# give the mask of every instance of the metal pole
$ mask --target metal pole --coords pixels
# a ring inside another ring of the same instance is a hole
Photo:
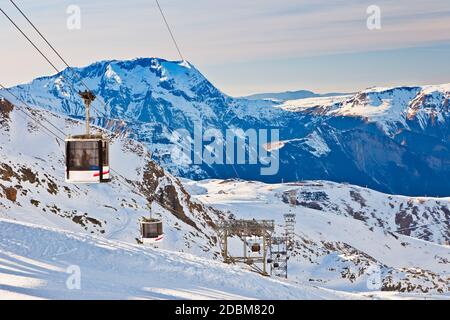
[[[266,275],[267,274],[266,269],[266,236],[267,235],[263,234],[263,273]]]
[[[285,264],[286,264],[285,267],[285,277],[287,280],[288,276],[287,274],[288,270],[288,256],[290,255],[288,255],[290,243],[289,241],[291,240],[287,237],[286,236],[285,251],[286,249]]]
[[[246,240],[244,235],[243,240],[243,248],[244,258],[247,263],[247,245]]]
[[[90,106],[92,102],[96,99],[95,95],[91,92],[86,90],[87,91],[81,92],[80,90],[79,94],[82,99],[83,99],[85,107],[86,117],[86,135],[90,135]]]
[[[86,135],[90,135],[90,102],[87,101],[86,104],[86,108],[85,106],[86,112]]]
[[[287,257],[286,255],[286,260],[285,275],[286,280],[288,277],[288,262]]]

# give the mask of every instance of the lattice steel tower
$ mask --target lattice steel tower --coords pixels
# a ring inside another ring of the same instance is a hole
[[[287,246],[287,250],[291,252],[294,248],[295,240],[295,230],[296,218],[296,214],[291,212],[289,213],[284,214],[285,226],[285,234]]]
[[[295,190],[288,192],[288,198],[291,209],[290,209],[289,213],[284,214],[284,235],[277,237],[272,237],[272,240],[270,248],[270,257],[269,262],[271,265],[271,275],[286,278],[288,277],[288,263],[290,256],[289,252],[293,251],[295,242],[295,233],[296,215],[293,210],[297,203],[297,195]]]
[[[287,244],[287,250],[291,252],[294,248],[295,240],[295,231],[296,219],[296,215],[293,209],[294,209],[297,204],[297,190],[293,190],[289,192],[289,200],[290,208],[289,213],[284,214],[285,228],[285,233]]]

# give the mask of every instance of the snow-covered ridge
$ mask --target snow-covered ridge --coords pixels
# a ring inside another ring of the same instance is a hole
[[[310,112],[314,111],[318,114],[324,114],[332,116],[341,116],[360,117],[379,124],[388,134],[397,128],[399,123],[407,127],[409,122],[417,119],[424,130],[430,118],[441,123],[448,121],[449,113],[450,83],[438,85],[430,85],[419,87],[375,87],[364,90],[353,95],[312,98],[287,101],[279,106],[284,110],[296,112]]]
[[[98,62],[82,68],[74,68],[75,72],[80,75],[89,87],[98,89],[94,90],[95,94],[108,103],[108,110],[104,110],[104,106],[98,101],[94,103],[93,116],[99,116],[105,113],[110,116],[125,120],[130,119],[149,120],[145,114],[146,105],[140,105],[150,98],[149,91],[153,91],[150,99],[168,98],[170,95],[186,113],[194,113],[198,112],[188,104],[180,102],[184,100],[190,101],[196,97],[195,91],[201,88],[207,80],[190,64],[168,61],[156,58],[139,58],[126,61],[111,60]],[[31,105],[44,108],[48,110],[73,116],[83,116],[83,106],[76,92],[84,88],[75,78],[71,70],[67,69],[56,75],[38,78],[30,83],[18,86],[12,89],[21,99],[25,99]]]
[[[322,106],[323,107],[329,108],[335,105],[343,102],[351,97],[350,95],[344,95],[342,96],[318,97],[301,99],[293,100],[289,100],[278,106],[279,107],[285,110],[295,112],[300,112],[305,111],[308,109]]]
[[[310,99],[319,98],[334,97],[338,96],[349,95],[342,93],[315,93],[311,91],[305,90],[300,90],[296,91],[291,91],[272,93],[258,93],[243,97],[244,98],[250,100],[270,100],[276,102],[285,102],[302,99]]]

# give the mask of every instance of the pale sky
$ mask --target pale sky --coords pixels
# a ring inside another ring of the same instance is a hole
[[[235,96],[253,93],[306,89],[318,92],[351,92],[373,86],[450,83],[450,0],[259,0],[159,0],[185,57],[222,91]],[[128,59],[138,57],[159,57],[171,60],[179,59],[153,0],[104,0],[94,1],[80,0],[60,1],[42,0],[15,0],[70,63],[76,66],[83,66],[103,59]],[[0,82],[9,85],[27,82],[38,76],[52,74],[52,69],[0,13]],[[0,7],[9,14],[42,46],[41,42],[8,0],[0,0]],[[378,5],[381,10],[381,30],[369,30],[365,24],[368,17],[366,10],[369,5]],[[66,12],[68,5],[78,5],[81,9],[81,30],[69,30],[66,25],[68,16]]]

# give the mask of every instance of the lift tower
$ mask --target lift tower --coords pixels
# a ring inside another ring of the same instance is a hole
[[[287,193],[290,207],[289,213],[284,213],[284,232],[282,236],[276,237],[272,237],[269,262],[271,266],[271,275],[286,278],[288,277],[288,261],[290,257],[290,252],[293,251],[295,242],[295,233],[296,215],[293,209],[296,205],[297,199],[296,200],[297,194],[295,189]]]
[[[274,220],[246,220],[242,219],[238,220],[231,219],[223,221],[219,226],[219,229],[222,240],[222,253],[225,263],[244,263],[248,265],[257,272],[263,275],[268,275],[266,266],[268,250],[271,246],[272,235],[275,225]],[[229,244],[229,237],[238,236],[243,242],[243,255],[237,255],[236,252],[230,252],[228,244]]]

